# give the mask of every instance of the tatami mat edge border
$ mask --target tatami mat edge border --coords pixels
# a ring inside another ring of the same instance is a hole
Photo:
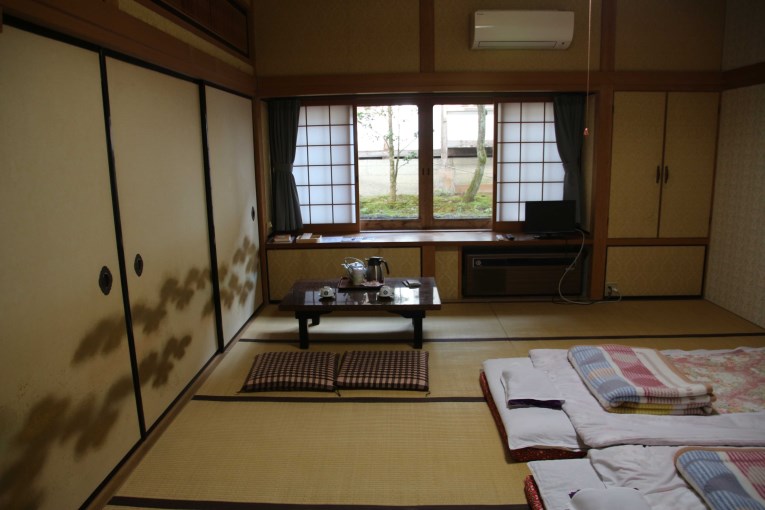
[[[336,398],[328,397],[304,397],[245,395],[226,396],[204,395],[194,395],[191,400],[197,401],[218,402],[274,402],[307,403],[428,403],[482,403],[486,400],[482,397],[429,397],[425,396],[417,397],[351,397],[339,396]]]
[[[411,343],[412,339],[403,338],[363,339],[335,339],[322,338],[318,339],[311,339],[311,343],[322,344],[368,344],[397,343],[406,342]],[[507,337],[497,337],[493,338],[452,338],[438,339],[424,338],[423,343],[438,343],[471,342],[505,342],[512,339]],[[294,344],[299,341],[296,339],[270,339],[240,338],[238,342],[285,344]]]
[[[120,506],[142,508],[179,510],[307,510],[442,510],[527,510],[529,505],[523,504],[493,505],[431,505],[409,506],[364,505],[298,504],[284,504],[245,502],[208,501],[178,500],[121,496],[115,496],[109,502],[109,506]]]
[[[610,335],[587,335],[575,336],[569,335],[557,336],[511,337],[489,338],[452,338],[436,339],[424,338],[423,343],[487,342],[514,341],[538,341],[561,340],[608,340],[631,339],[692,338],[713,338],[718,337],[722,338],[735,337],[765,337],[765,332],[720,332],[717,333],[656,334]],[[368,344],[373,343],[378,344],[388,342],[399,342],[405,339],[384,339],[354,340],[332,339],[320,339],[315,341],[316,344]],[[240,338],[238,342],[282,344],[295,344],[298,340],[290,339],[258,339]]]

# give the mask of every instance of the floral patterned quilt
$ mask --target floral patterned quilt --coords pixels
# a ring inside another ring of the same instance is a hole
[[[708,382],[712,384],[717,399],[712,406],[720,414],[762,411],[765,410],[765,349],[736,349],[728,352],[708,352],[703,354],[689,353],[665,353],[680,370],[691,380]]]

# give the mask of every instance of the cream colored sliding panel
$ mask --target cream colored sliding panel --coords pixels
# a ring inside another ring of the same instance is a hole
[[[665,94],[650,92],[621,92],[614,95],[611,181],[608,236],[612,238],[627,237],[656,237],[659,209],[660,183],[657,177],[657,169],[662,163]]]
[[[98,54],[4,25],[0,38],[0,268],[0,375],[0,506],[6,508],[62,509],[80,507],[140,438],[126,335],[113,219]],[[98,288],[101,267],[109,268],[114,279],[108,296]]]
[[[210,275],[200,113],[198,88],[195,84],[117,60],[107,59],[112,135],[119,192],[130,298],[146,426],[150,427],[213,355],[216,349],[215,326]],[[142,271],[139,277],[134,261],[139,254],[142,260]]]
[[[660,229],[658,234],[662,237],[704,237],[708,235],[711,210],[711,204],[717,142],[717,126],[719,97],[717,93],[670,93],[668,97],[666,135],[665,164],[665,180],[662,191]]]
[[[704,274],[705,254],[705,246],[646,246],[642,247],[609,247],[607,255],[606,283],[617,283],[622,296],[669,296],[673,295],[696,296],[701,294]]]
[[[252,100],[206,86],[207,129],[212,187],[214,219],[224,337],[224,342],[229,342],[262,303],[262,293],[255,175]]]
[[[437,248],[435,252],[435,277],[439,292],[442,301],[455,301],[461,298],[459,290],[460,274],[460,250],[455,247],[450,247],[446,248]]]

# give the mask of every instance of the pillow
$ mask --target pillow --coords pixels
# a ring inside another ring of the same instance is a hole
[[[345,388],[355,388],[413,390],[428,391],[428,351],[410,350],[408,351],[351,351],[344,354],[337,378],[338,387]]]
[[[337,362],[337,354],[325,352],[268,352],[257,355],[241,391],[249,392],[256,391],[291,391],[296,390],[335,391],[335,377]]]

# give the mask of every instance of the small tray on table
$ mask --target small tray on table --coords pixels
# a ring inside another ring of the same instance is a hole
[[[341,277],[341,278],[338,284],[338,290],[372,290],[381,288],[384,283],[376,281],[366,281],[361,284],[356,285],[347,277]]]

